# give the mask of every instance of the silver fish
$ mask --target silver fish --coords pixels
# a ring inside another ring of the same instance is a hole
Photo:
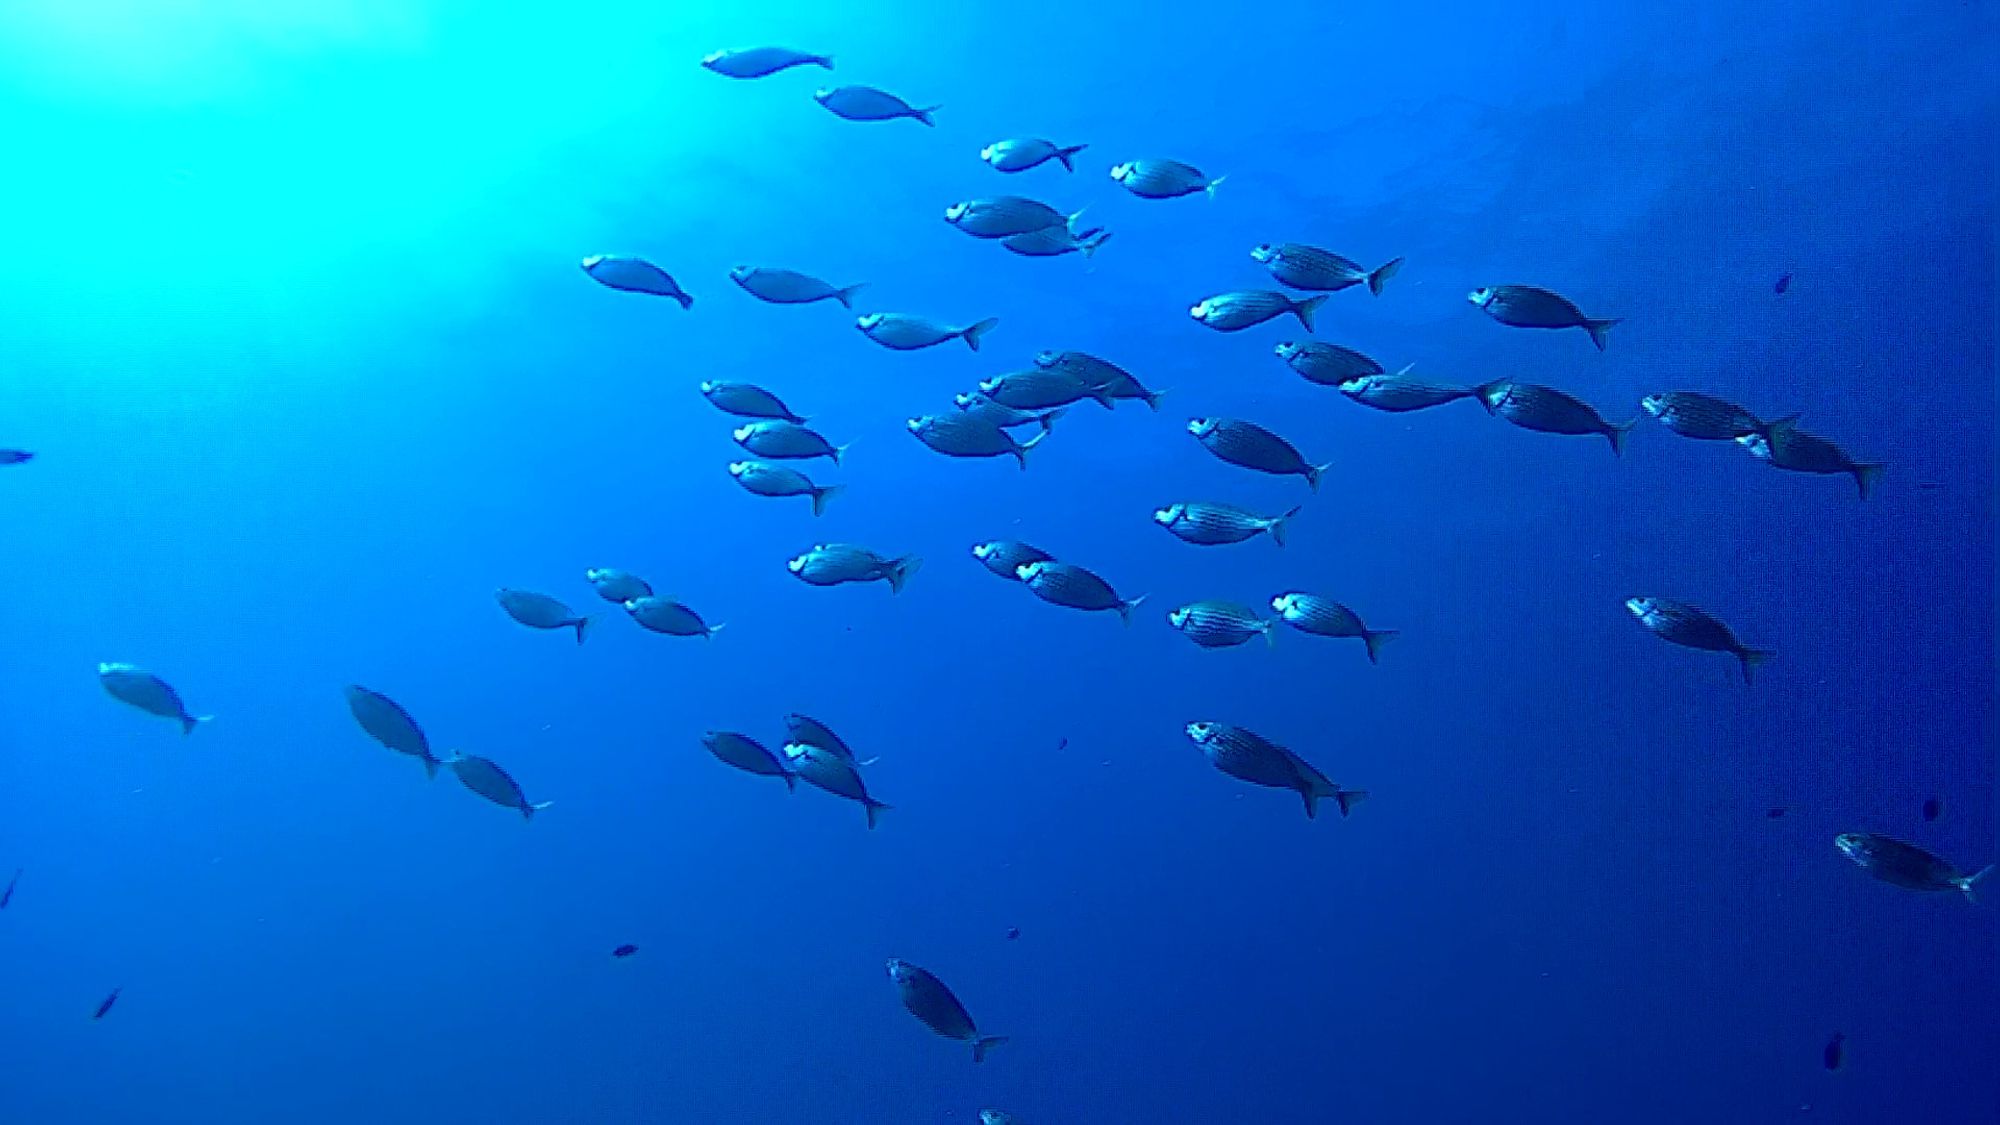
[[[1585,316],[1575,304],[1558,294],[1532,286],[1505,285],[1475,289],[1468,294],[1468,300],[1485,311],[1499,323],[1515,327],[1549,329],[1584,328],[1599,351],[1605,350],[1608,331],[1622,321],[1618,318],[1596,319]]]
[[[1280,547],[1285,545],[1286,528],[1290,519],[1297,515],[1301,508],[1294,507],[1280,516],[1262,517],[1244,509],[1227,504],[1196,502],[1173,503],[1155,511],[1155,522],[1185,542],[1197,545],[1222,545],[1242,542],[1265,533]]]
[[[929,126],[936,125],[931,115],[943,107],[938,105],[916,108],[897,96],[871,87],[855,85],[832,88],[821,88],[813,94],[816,101],[837,116],[850,121],[871,122],[910,118]]]
[[[986,145],[981,149],[980,158],[998,171],[1012,173],[1031,169],[1051,159],[1057,160],[1066,170],[1074,172],[1072,158],[1087,146],[1083,144],[1063,147],[1042,139],[1008,139]]]
[[[853,761],[814,746],[798,743],[788,743],[783,749],[792,772],[809,783],[830,793],[863,804],[868,828],[876,828],[879,813],[892,807],[872,797]]]
[[[985,239],[1000,239],[1056,228],[1073,234],[1074,223],[1083,214],[1082,210],[1066,215],[1045,203],[1019,196],[1003,196],[953,203],[944,212],[945,220],[966,234]]]
[[[1187,429],[1205,448],[1221,460],[1242,467],[1274,475],[1300,475],[1315,492],[1329,464],[1316,466],[1309,463],[1288,442],[1260,426],[1243,420],[1196,418],[1189,421]]]
[[[1003,247],[1017,254],[1032,257],[1052,257],[1077,252],[1089,259],[1111,236],[1111,232],[1101,227],[1078,233],[1061,226],[1053,226],[1007,237],[1000,240]]]
[[[1206,648],[1234,647],[1261,633],[1269,646],[1275,647],[1275,622],[1259,618],[1251,609],[1234,603],[1212,600],[1203,600],[1178,607],[1168,613],[1169,624],[1199,646]]]
[[[978,384],[979,392],[993,401],[1018,410],[1044,410],[1065,407],[1087,397],[1107,409],[1112,409],[1113,401],[1104,389],[1092,386],[1072,371],[1056,368],[1034,368],[1009,373],[984,380]]]
[[[531,820],[535,813],[550,807],[553,802],[530,803],[515,780],[496,763],[482,757],[461,754],[455,751],[443,762],[466,788],[495,804],[521,812],[524,818]]]
[[[998,318],[988,318],[965,327],[953,327],[917,315],[892,313],[869,313],[857,319],[857,328],[877,343],[894,350],[916,350],[955,339],[963,339],[971,350],[978,351],[980,338],[999,324]]]
[[[1952,864],[1927,850],[1891,837],[1873,833],[1843,833],[1835,838],[1835,845],[1845,856],[1876,878],[1902,888],[1928,892],[1958,891],[1971,901],[1978,902],[1976,889],[1995,869],[1989,865],[1970,875],[1964,874]]]
[[[833,68],[832,56],[807,53],[780,47],[760,47],[751,49],[718,50],[703,58],[701,64],[704,68],[728,77],[743,79],[759,78],[793,67],[804,65],[815,65],[829,70]]]
[[[787,569],[802,581],[815,586],[830,586],[852,582],[885,581],[893,593],[899,593],[909,578],[921,566],[921,559],[915,556],[885,558],[863,547],[849,544],[820,544],[788,561]]]
[[[888,974],[896,986],[903,1005],[931,1030],[943,1037],[970,1043],[975,1063],[982,1061],[991,1048],[1006,1042],[1008,1037],[983,1035],[978,1031],[970,1014],[947,986],[930,972],[901,959],[892,959],[887,962]]]
[[[770,419],[747,424],[733,431],[732,438],[747,451],[760,457],[776,459],[807,459],[827,456],[838,466],[848,445],[834,446],[817,432],[800,424],[782,420]]]
[[[1054,422],[1067,413],[1066,406],[1039,410],[1023,410],[1000,403],[980,392],[954,395],[954,401],[959,410],[996,426],[1009,427],[1036,425],[1046,432],[1052,429]]]
[[[1774,652],[1751,649],[1741,643],[1726,624],[1699,608],[1669,599],[1649,596],[1637,596],[1626,599],[1625,606],[1644,627],[1664,640],[1690,648],[1732,654],[1738,658],[1746,685],[1752,683],[1754,669],[1774,656]]]
[[[747,383],[706,380],[700,384],[700,391],[710,402],[725,413],[741,417],[782,420],[804,425],[808,419],[795,413],[773,393],[756,385]]]
[[[1537,432],[1570,435],[1602,434],[1609,442],[1615,455],[1622,455],[1626,439],[1637,419],[1614,425],[1602,418],[1593,407],[1563,392],[1540,385],[1497,380],[1476,388],[1475,392],[1490,414],[1499,416],[1522,428]]]
[[[213,720],[211,716],[190,714],[175,689],[155,674],[128,663],[107,662],[98,664],[100,683],[111,696],[149,714],[178,721],[184,735],[191,734],[199,724]]]
[[[1357,376],[1339,383],[1340,392],[1353,401],[1387,412],[1405,412],[1429,408],[1453,401],[1478,397],[1475,388],[1433,383],[1408,376],[1411,367],[1407,366],[1395,374],[1377,374]]]
[[[1197,721],[1186,724],[1186,734],[1222,773],[1262,786],[1295,790],[1302,796],[1308,818],[1316,818],[1318,800],[1324,796],[1335,799],[1344,818],[1356,803],[1368,796],[1367,791],[1342,789],[1292,751],[1246,729],[1216,722]]]
[[[1303,244],[1262,244],[1250,252],[1253,259],[1266,265],[1273,277],[1283,285],[1305,290],[1338,291],[1365,282],[1372,294],[1380,296],[1385,284],[1402,266],[1404,258],[1398,257],[1373,270],[1364,269],[1358,263],[1330,251]]]
[[[1181,162],[1169,160],[1139,160],[1117,164],[1110,170],[1111,177],[1134,194],[1148,199],[1167,199],[1201,192],[1212,198],[1226,176],[1207,177],[1200,169]]]
[[[1076,351],[1044,351],[1038,354],[1035,361],[1038,367],[1065,370],[1077,375],[1086,385],[1101,390],[1110,399],[1143,401],[1151,410],[1158,411],[1160,399],[1165,391],[1151,391],[1120,366],[1087,353]]]
[[[1038,597],[1052,604],[1087,611],[1116,611],[1126,625],[1130,624],[1132,610],[1145,600],[1145,595],[1124,600],[1103,578],[1082,567],[1046,558],[1017,566],[1016,575]]]
[[[1886,464],[1857,462],[1832,442],[1802,430],[1787,419],[1768,424],[1765,432],[1742,435],[1735,439],[1754,456],[1776,468],[1815,474],[1849,474],[1853,476],[1861,499],[1866,501]]]
[[[776,304],[805,304],[831,299],[851,309],[853,296],[865,287],[865,283],[839,288],[812,276],[784,269],[738,265],[729,270],[731,279],[747,292],[763,301]]]
[[[1024,542],[1007,540],[995,540],[974,545],[971,550],[975,558],[992,573],[1009,581],[1021,582],[1020,570],[1032,563],[1052,560],[1053,556]]]
[[[592,255],[582,260],[582,268],[599,283],[616,290],[668,297],[677,301],[685,309],[691,308],[693,300],[668,273],[642,258],[616,255]]]
[[[1026,470],[1026,455],[1049,435],[1047,428],[1025,443],[1018,442],[1001,426],[968,412],[961,411],[941,415],[927,415],[909,419],[906,426],[915,437],[930,449],[948,456],[965,458],[1010,455],[1016,458],[1020,468]]]
[[[649,630],[667,635],[711,637],[723,628],[722,624],[709,625],[693,609],[673,599],[659,596],[647,596],[626,601],[623,606],[634,621]]]
[[[496,599],[505,613],[515,621],[528,627],[545,630],[572,628],[576,631],[577,644],[583,644],[590,617],[575,614],[568,606],[556,599],[540,593],[508,588],[501,588],[496,591]]]
[[[366,734],[388,749],[417,758],[422,762],[428,778],[434,778],[441,762],[432,752],[427,738],[421,728],[403,708],[385,695],[357,685],[349,685],[343,691],[351,713]]]
[[[1344,347],[1314,341],[1300,342],[1284,341],[1275,346],[1274,352],[1303,378],[1316,384],[1336,387],[1355,377],[1382,374],[1385,370],[1379,363],[1360,353]]]
[[[1370,630],[1350,608],[1328,598],[1302,592],[1289,592],[1273,597],[1271,604],[1273,609],[1288,624],[1305,633],[1332,638],[1358,638],[1363,641],[1371,664],[1377,664],[1382,645],[1400,634],[1395,630]]]
[[[1312,313],[1329,298],[1325,293],[1298,301],[1283,292],[1267,290],[1231,292],[1208,297],[1190,308],[1190,315],[1199,322],[1218,331],[1237,331],[1260,324],[1288,313],[1295,315],[1308,332],[1313,330]]]
[[[783,779],[789,790],[796,790],[796,780],[792,772],[780,758],[754,739],[736,732],[722,731],[707,731],[702,737],[703,746],[720,761],[737,769],[760,776],[775,776]]]
[[[1697,392],[1675,391],[1645,396],[1640,403],[1645,412],[1677,434],[1701,440],[1735,440],[1745,435],[1766,432],[1767,424],[1741,407],[1721,399]],[[1781,421],[1796,421],[1796,415]]]
[[[746,490],[756,495],[769,497],[810,496],[813,516],[823,515],[826,502],[844,489],[839,485],[818,486],[803,474],[789,468],[758,461],[735,461],[728,465],[729,474]]]
[[[654,593],[647,582],[637,576],[621,570],[606,568],[592,568],[585,571],[586,579],[603,599],[622,606],[628,600],[649,596]]]

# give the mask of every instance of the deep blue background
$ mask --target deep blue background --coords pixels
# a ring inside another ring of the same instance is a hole
[[[476,4],[327,4],[306,14],[123,1],[0,16],[0,93],[15,124],[0,280],[0,441],[42,456],[1,474],[0,869],[28,869],[0,925],[0,1119],[9,1122],[961,1122],[991,1104],[1038,1123],[1979,1122],[1996,1110],[1995,913],[1870,882],[1831,848],[1837,831],[1891,831],[1976,868],[1993,856],[1994,19],[1987,5],[1504,6],[791,5],[748,17],[642,8],[506,16]],[[1217,335],[1187,319],[1200,296],[1263,282],[1249,247],[1293,239],[1407,265],[1382,296],[1336,294],[1318,334],[1439,379],[1548,381],[1628,418],[1645,392],[1702,388],[1805,424],[1892,468],[1865,504],[1847,479],[1794,476],[1646,423],[1617,461],[1600,440],[1529,435],[1466,404],[1395,418],[1299,381],[1269,353],[1296,325]],[[901,423],[1047,347],[1095,350],[1169,392],[1160,414],[1079,406],[1030,469],[936,458]],[[703,377],[760,380],[854,449],[829,514],[743,495],[725,474],[731,424],[693,391]],[[1401,636],[1373,669],[1351,641],[1197,651],[1161,615],[1197,596],[1261,602],[1295,586],[1334,595]],[[873,834],[851,804],[725,770],[696,741],[717,726],[777,741],[794,708],[829,721],[866,755],[888,815]],[[725,278],[742,261],[870,283],[860,307],[1002,321],[982,350],[882,351],[837,306],[761,306]],[[528,825],[366,741],[341,705],[348,681],[394,695],[446,746],[495,757],[552,809]],[[1179,732],[1198,717],[1253,726],[1376,797],[1343,823],[1216,774]],[[844,123],[810,102],[822,71],[731,83],[694,66],[712,48],[763,41],[833,52],[836,81],[874,83],[943,108],[937,126]],[[946,228],[947,203],[1015,189],[1114,229],[1098,259],[1023,260]],[[1134,626],[1045,606],[975,565],[970,543],[1018,535],[1150,598]],[[1335,466],[1321,492],[1219,465],[1181,430],[1191,414],[1260,419]],[[1731,661],[1661,645],[1620,607],[1635,592],[1694,600],[1780,655],[1746,691]],[[933,968],[1007,1044],[979,1068],[900,1010],[882,966],[893,955]],[[1289,545],[1193,549],[1149,524],[1154,507],[1185,498],[1304,510]],[[1468,288],[1543,283],[1623,323],[1600,356],[1582,334],[1506,331],[1464,303]],[[711,643],[647,635],[593,601],[584,568],[628,566],[729,627]],[[803,587],[782,561],[829,538],[927,558],[908,590]],[[90,673],[100,659],[145,663],[218,719],[189,739],[106,698]],[[1113,161],[1173,155],[1230,178],[1214,200],[1138,201],[1104,176]],[[507,622],[490,599],[499,584],[547,590],[606,614],[586,647]],[[575,261],[601,250],[648,254],[696,294],[693,312],[592,285]],[[1000,177],[975,158],[984,142],[1021,133],[1090,144],[1078,168]],[[1835,1028],[1848,1034],[1848,1068],[1826,1074],[1818,1051]]]

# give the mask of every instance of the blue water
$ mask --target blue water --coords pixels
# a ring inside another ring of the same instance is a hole
[[[986,1107],[1040,1123],[1982,1122],[2000,1105],[1994,909],[1876,883],[1831,847],[1836,832],[1887,831],[1975,869],[1994,857],[1994,14],[1980,4],[1082,6],[767,5],[752,15],[644,4],[510,13],[471,3],[281,5],[60,2],[0,13],[0,101],[10,134],[0,269],[0,443],[39,454],[0,473],[8,533],[0,567],[0,877],[25,869],[0,923],[0,1122],[970,1122]],[[1381,295],[1336,293],[1316,334],[1439,380],[1548,382],[1624,421],[1652,391],[1702,389],[1804,424],[1889,469],[1873,498],[1642,422],[1628,449],[1517,430],[1469,403],[1389,416],[1298,379],[1270,354],[1296,323],[1215,334],[1186,315],[1204,295],[1269,284],[1247,249],[1290,239],[1406,266]],[[944,460],[901,430],[974,382],[1062,348],[1094,351],[1168,392],[1161,408],[1077,406],[1030,462]],[[726,475],[732,422],[694,392],[705,377],[761,381],[852,450],[828,514],[744,494]],[[1275,646],[1201,651],[1166,626],[1165,609],[1204,596],[1258,604],[1292,587],[1328,593],[1400,636],[1370,668],[1357,645],[1285,632]],[[777,746],[792,710],[824,718],[865,756],[884,822],[822,792],[731,772],[701,749],[702,730],[737,728]],[[727,281],[739,261],[868,284],[858,309],[1001,321],[981,349],[881,350],[836,305],[764,306]],[[353,681],[396,697],[443,748],[493,757],[551,808],[528,823],[367,740],[341,702]],[[1247,725],[1373,796],[1345,820],[1217,773],[1181,733],[1195,719]],[[1011,191],[1047,199],[1115,232],[1096,258],[1022,259],[940,222],[950,202]],[[1046,605],[975,564],[970,544],[1021,537],[1149,599],[1132,624]],[[1183,430],[1197,414],[1263,421],[1333,467],[1322,490],[1223,466]],[[1779,655],[1746,690],[1731,659],[1661,644],[1620,605],[1640,592],[1694,601]],[[1004,1044],[980,1065],[903,1012],[882,966],[892,956],[935,970]],[[1156,506],[1193,498],[1301,513],[1285,546],[1190,547],[1150,523]],[[1477,285],[1544,284],[1621,323],[1600,355],[1582,333],[1504,329],[1464,301]],[[727,627],[709,642],[644,634],[582,581],[593,566],[629,567]],[[803,586],[784,560],[833,539],[926,559],[907,589]],[[99,689],[100,660],[152,667],[215,721],[186,739]],[[941,109],[936,124],[842,122],[808,96],[830,81],[872,83]],[[732,82],[695,65],[711,49],[771,42],[833,53],[838,67]],[[694,293],[693,309],[595,286],[576,262],[599,252],[645,254]],[[499,585],[544,590],[601,616],[585,646],[509,622],[491,596]],[[1135,199],[1105,170],[1150,155],[1229,176],[1214,199]],[[1089,143],[1077,170],[998,175],[976,153],[1009,134]],[[1832,1032],[1847,1035],[1844,1069],[1821,1066]]]

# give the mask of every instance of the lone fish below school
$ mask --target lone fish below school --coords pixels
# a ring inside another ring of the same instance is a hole
[[[900,959],[890,959],[887,963],[888,974],[896,986],[903,1005],[931,1030],[943,1037],[970,1043],[975,1063],[982,1061],[991,1048],[1007,1041],[1007,1037],[982,1035],[965,1007],[944,983],[925,969]]]

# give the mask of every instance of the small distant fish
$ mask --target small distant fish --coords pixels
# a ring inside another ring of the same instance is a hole
[[[1052,604],[1087,611],[1116,611],[1129,626],[1131,610],[1145,600],[1145,595],[1129,599],[1121,598],[1108,582],[1086,568],[1050,559],[1024,563],[1017,568],[1017,577],[1038,597]]]
[[[707,380],[702,382],[699,388],[704,397],[723,412],[740,417],[783,420],[797,424],[805,424],[808,420],[791,410],[772,392],[753,384]]]
[[[1110,172],[1111,177],[1135,195],[1150,199],[1166,199],[1204,192],[1212,199],[1226,176],[1209,178],[1198,168],[1181,162],[1169,160],[1138,160],[1115,165]]]
[[[1312,465],[1290,444],[1270,431],[1253,423],[1236,419],[1194,418],[1188,424],[1188,432],[1216,457],[1231,464],[1273,475],[1295,475],[1303,477],[1316,492],[1323,474],[1331,465]]]
[[[1621,456],[1628,435],[1637,419],[1616,425],[1608,422],[1590,405],[1563,392],[1544,386],[1502,380],[1482,385],[1475,392],[1488,412],[1530,431],[1568,435],[1603,435],[1609,442],[1615,455]]]
[[[1672,391],[1645,396],[1640,402],[1644,411],[1681,436],[1702,440],[1735,440],[1745,435],[1766,432],[1767,424],[1743,408],[1720,398],[1696,392]],[[1787,424],[1795,420],[1794,416],[1780,421]]]
[[[1275,545],[1285,546],[1287,524],[1302,508],[1294,507],[1281,515],[1264,517],[1233,505],[1201,502],[1172,503],[1155,511],[1154,521],[1184,542],[1196,545],[1223,545],[1243,542],[1260,534],[1268,535]]]
[[[982,1061],[990,1049],[1007,1041],[1007,1037],[981,1035],[965,1007],[944,983],[928,971],[901,959],[890,959],[887,963],[888,974],[896,986],[903,1005],[931,1030],[943,1037],[970,1043],[975,1063]]]
[[[649,584],[637,576],[625,571],[609,568],[592,568],[585,571],[586,580],[604,600],[620,605],[635,598],[651,596],[653,592]]]
[[[826,457],[838,467],[848,446],[835,446],[816,431],[797,423],[776,419],[767,419],[749,423],[732,431],[732,438],[748,452],[762,458],[799,460]]]
[[[1027,468],[1027,453],[1045,440],[1050,431],[1046,428],[1026,442],[1018,442],[1001,426],[982,417],[962,411],[947,414],[922,416],[909,419],[906,424],[908,430],[927,447],[944,455],[962,458],[1013,456],[1023,471]]]
[[[1405,259],[1398,257],[1373,270],[1368,270],[1353,261],[1333,252],[1303,244],[1261,244],[1251,251],[1251,258],[1266,265],[1273,277],[1282,284],[1293,288],[1334,292],[1365,282],[1373,295],[1380,295],[1386,282],[1397,273]]]
[[[1845,1037],[1843,1033],[1836,1031],[1831,1036],[1823,1048],[1822,1058],[1825,1069],[1834,1072],[1842,1067],[1844,1059],[1844,1045]]]
[[[1054,422],[1067,413],[1066,406],[1037,410],[1023,410],[1000,403],[980,392],[957,394],[953,401],[961,412],[992,425],[1009,428],[1034,424],[1044,431],[1052,430]]]
[[[1552,329],[1581,328],[1586,330],[1598,350],[1604,351],[1609,330],[1622,321],[1618,318],[1598,319],[1585,316],[1575,304],[1558,294],[1532,286],[1504,285],[1476,289],[1468,294],[1468,300],[1485,311],[1497,322],[1514,327]]]
[[[117,1002],[122,992],[122,987],[113,989],[100,1003],[95,1010],[92,1019],[101,1021]]]
[[[849,544],[821,544],[789,560],[786,566],[790,572],[808,584],[822,587],[854,582],[885,581],[893,593],[900,593],[909,578],[921,565],[921,559],[916,556],[885,558],[866,548]]]
[[[818,486],[803,474],[789,468],[758,461],[738,461],[728,464],[728,472],[745,490],[757,495],[769,497],[810,496],[813,516],[819,516],[823,513],[827,501],[840,492],[844,486],[836,485]]]
[[[725,764],[754,775],[780,777],[790,790],[795,790],[796,779],[784,760],[757,741],[740,733],[725,731],[707,731],[702,737],[702,744],[712,755]]]
[[[1021,934],[1020,927],[1008,927],[1005,933],[1006,940],[1018,940]]]
[[[1827,440],[1799,429],[1790,421],[1769,423],[1764,433],[1745,434],[1735,439],[1754,456],[1776,468],[1812,474],[1849,474],[1853,476],[1861,499],[1867,500],[1886,464],[1857,462],[1838,446]]]
[[[1022,1125],[1021,1119],[1011,1114],[1000,1110],[986,1109],[979,1112],[979,1125]]]
[[[784,719],[789,742],[812,747],[826,752],[858,766],[873,764],[875,758],[861,760],[842,738],[825,723],[801,713],[790,713]]]
[[[29,451],[6,449],[0,449],[0,465],[16,465],[28,462],[34,458],[35,454]]]
[[[1738,658],[1746,685],[1752,682],[1755,668],[1773,658],[1773,652],[1748,648],[1741,643],[1724,623],[1697,607],[1659,597],[1635,596],[1625,600],[1626,607],[1643,626],[1664,640],[1687,647],[1731,654]]]
[[[1084,214],[1081,210],[1067,215],[1040,201],[1018,196],[1001,196],[992,198],[963,201],[949,205],[944,214],[945,220],[964,233],[981,239],[1001,239],[1039,232],[1053,227],[1073,235],[1075,222]]]
[[[4,890],[0,892],[0,909],[6,909],[14,894],[24,870],[17,868]]]
[[[1788,809],[1782,806],[1774,806],[1767,809],[1766,815],[1768,819],[1777,819],[1782,818],[1787,814]]]
[[[611,957],[620,959],[629,957],[638,951],[638,945],[627,943],[615,947],[611,952]]]
[[[1028,257],[1052,257],[1077,252],[1089,259],[1112,236],[1110,231],[1100,227],[1077,233],[1065,227],[1052,226],[1035,231],[1009,236],[1000,240],[1002,246],[1012,252]]]
[[[761,47],[735,50],[717,50],[700,61],[703,67],[724,76],[741,79],[753,79],[767,76],[789,68],[804,65],[815,65],[829,70],[833,68],[832,56],[807,53],[780,47]]]
[[[865,283],[839,288],[812,276],[784,269],[738,265],[729,270],[731,279],[747,292],[763,301],[776,304],[806,304],[831,299],[851,309],[853,296],[865,287]]]
[[[1793,279],[1794,274],[1787,272],[1779,277],[1774,285],[1774,292],[1781,295],[1787,292]]]
[[[583,259],[582,268],[601,284],[616,290],[668,297],[677,301],[685,309],[691,308],[693,300],[667,272],[640,257],[614,255],[593,255]]]
[[[501,588],[496,591],[496,599],[505,613],[515,621],[528,627],[545,630],[574,628],[578,645],[583,643],[591,618],[574,613],[566,604],[545,594],[509,588]]]
[[[895,350],[915,350],[936,345],[954,339],[963,339],[971,350],[978,351],[980,338],[999,324],[998,318],[988,318],[964,327],[949,326],[917,315],[893,313],[870,313],[857,318],[856,327],[879,345]]]
[[[108,662],[97,665],[101,685],[115,698],[151,715],[176,720],[181,726],[184,735],[191,734],[199,724],[213,720],[211,716],[190,714],[174,688],[156,675],[131,664]]]
[[[973,556],[990,572],[1009,581],[1021,582],[1020,569],[1031,563],[1051,560],[1053,556],[1024,542],[1005,540],[995,540],[974,545],[971,549]]]
[[[659,596],[647,596],[626,601],[623,606],[633,620],[648,630],[667,635],[688,637],[695,636],[710,638],[724,628],[723,624],[708,625],[695,610],[673,599]]]
[[[801,743],[788,743],[783,749],[792,772],[814,786],[832,794],[857,802],[863,806],[868,829],[877,827],[879,813],[893,808],[875,799],[868,791],[854,761],[818,747]]]
[[[425,733],[405,709],[385,695],[358,685],[349,685],[343,690],[351,713],[366,734],[386,748],[416,758],[423,763],[428,778],[434,778],[441,762],[433,753]]]
[[[999,171],[1009,173],[1021,172],[1038,166],[1051,159],[1057,160],[1067,171],[1075,172],[1071,158],[1088,146],[1083,144],[1063,147],[1046,140],[1023,138],[1002,140],[984,146],[980,152],[980,159]]]
[[[499,806],[521,812],[524,818],[532,820],[534,814],[551,806],[553,802],[530,803],[515,780],[497,764],[486,758],[453,752],[444,763],[467,789]]]
[[[1939,819],[1942,814],[1944,806],[1942,799],[1935,797],[1924,799],[1921,808],[1921,814],[1924,821],[1933,822]],[[0,900],[0,906],[4,906],[4,900]]]
[[[1380,363],[1356,351],[1336,345],[1313,341],[1300,342],[1286,341],[1275,345],[1274,353],[1304,379],[1320,385],[1338,387],[1357,377],[1382,374],[1386,371]]]
[[[1977,901],[1976,888],[1995,869],[1990,865],[1971,875],[1965,875],[1949,862],[1922,848],[1887,836],[1871,833],[1843,833],[1835,838],[1836,847],[1852,861],[1877,879],[1905,889],[1929,892],[1959,891],[1970,901]]]
[[[1187,723],[1184,731],[1221,773],[1265,787],[1289,789],[1300,793],[1308,819],[1316,818],[1318,800],[1328,796],[1336,800],[1343,818],[1349,814],[1353,806],[1368,796],[1366,791],[1344,789],[1327,779],[1323,774],[1292,751],[1246,729],[1216,722],[1200,721]]]
[[[1433,383],[1407,376],[1410,366],[1394,374],[1375,374],[1358,376],[1341,382],[1338,389],[1349,399],[1382,411],[1396,413],[1425,409],[1461,399],[1477,398],[1477,392],[1474,388]]]
[[[1238,646],[1261,633],[1269,647],[1275,647],[1274,621],[1261,619],[1249,608],[1233,603],[1214,600],[1203,600],[1178,607],[1167,614],[1170,625],[1198,646],[1211,649]]]
[[[1002,405],[1021,410],[1046,410],[1066,407],[1088,397],[1106,409],[1113,409],[1113,400],[1106,389],[1091,384],[1072,370],[1049,367],[1015,371],[981,381],[977,387],[981,394]]]
[[[929,126],[936,125],[931,115],[943,107],[937,104],[917,109],[895,95],[871,87],[855,85],[833,88],[822,88],[813,94],[816,101],[837,116],[850,121],[871,122],[910,118]]]
[[[1271,600],[1272,609],[1287,623],[1302,632],[1329,638],[1358,638],[1363,641],[1370,664],[1378,664],[1381,646],[1399,635],[1398,630],[1374,630],[1368,628],[1354,611],[1332,599],[1309,593],[1293,591],[1281,594]]]
[[[1328,298],[1325,293],[1298,301],[1283,292],[1267,290],[1229,292],[1206,298],[1190,308],[1191,318],[1217,331],[1240,331],[1289,313],[1295,316],[1308,332],[1313,331],[1312,314]]]
[[[1073,374],[1085,384],[1112,400],[1132,400],[1144,402],[1151,410],[1158,411],[1160,399],[1165,392],[1149,390],[1139,380],[1117,364],[1081,351],[1043,351],[1036,356],[1036,367],[1058,369]]]

